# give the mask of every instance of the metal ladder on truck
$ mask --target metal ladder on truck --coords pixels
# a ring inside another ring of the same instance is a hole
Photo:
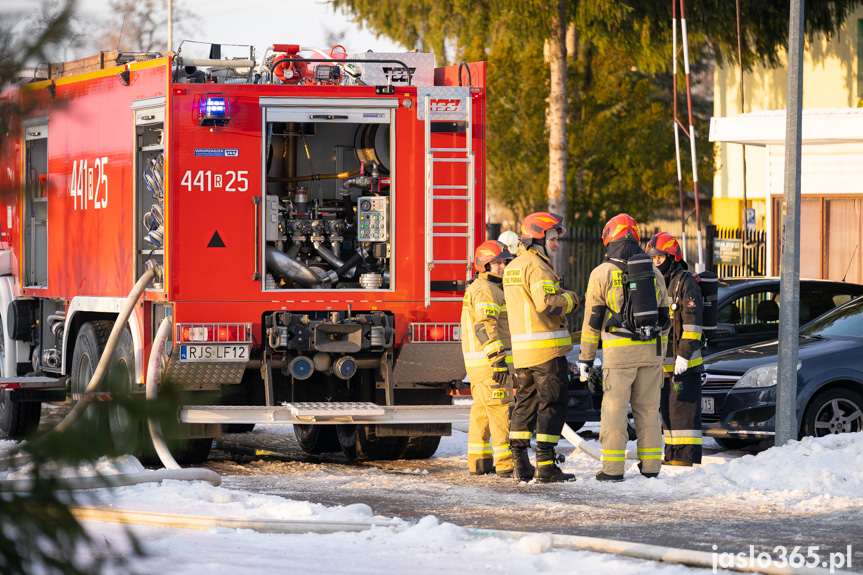
[[[474,153],[472,145],[472,98],[468,87],[442,87],[428,87],[423,99],[425,142],[425,194],[426,248],[424,278],[425,291],[424,298],[425,307],[429,307],[432,301],[461,301],[462,297],[445,296],[431,297],[432,283],[445,285],[433,291],[454,291],[459,281],[469,280],[472,274],[471,267],[472,248],[474,243],[474,196],[475,176]],[[466,134],[464,147],[432,148],[431,143],[433,124],[444,125],[457,126],[458,132],[463,125]],[[455,202],[464,204],[464,211],[454,210],[464,214],[465,221],[439,222],[435,220],[435,203]],[[438,265],[464,265],[465,278],[454,278],[454,281],[432,282],[432,270]],[[465,173],[464,184],[443,183],[435,166],[457,164],[464,167]],[[440,253],[440,240],[444,238],[465,238],[465,254]],[[449,259],[436,259],[441,256]],[[447,232],[440,228],[448,228]]]

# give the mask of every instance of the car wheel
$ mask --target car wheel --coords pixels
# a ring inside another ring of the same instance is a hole
[[[713,438],[720,448],[727,450],[740,450],[749,448],[758,443],[758,440],[752,440],[732,438]]]
[[[839,388],[822,392],[811,400],[806,410],[803,420],[802,435],[820,437],[832,434],[855,432],[863,431],[863,396],[851,390]]]

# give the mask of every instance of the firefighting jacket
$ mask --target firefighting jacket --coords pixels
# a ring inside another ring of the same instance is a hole
[[[578,307],[578,299],[575,293],[560,288],[560,278],[555,272],[548,258],[532,247],[525,250],[505,268],[503,283],[512,342],[514,364],[515,368],[526,368],[535,366],[565,355],[573,348],[566,315]]]
[[[667,340],[667,330],[662,333],[660,344],[661,354],[657,354],[657,340],[637,341],[618,331],[608,331],[608,325],[616,313],[619,317],[624,311],[623,269],[610,260],[606,260],[591,272],[586,290],[584,319],[581,338],[580,361],[591,362],[595,359],[596,351],[601,339],[603,351],[603,368],[615,368],[660,365],[664,357]],[[659,310],[660,321],[668,316],[668,300],[664,278],[659,270],[654,267],[657,303]]]
[[[675,358],[679,356],[687,360],[687,372],[697,373],[703,371],[701,349],[701,341],[703,330],[703,300],[701,290],[695,278],[679,262],[673,262],[666,274],[672,326],[671,338],[663,368],[666,373],[673,373]]]
[[[510,336],[504,294],[500,277],[486,272],[478,275],[469,285],[464,296],[461,317],[462,348],[467,374],[472,384],[492,378],[492,364],[505,357],[508,363],[513,363],[510,348]]]

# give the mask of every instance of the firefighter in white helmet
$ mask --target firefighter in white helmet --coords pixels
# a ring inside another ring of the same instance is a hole
[[[498,477],[512,477],[512,456],[509,437],[509,404],[514,400],[509,367],[512,362],[507,314],[501,282],[505,266],[513,259],[504,243],[492,240],[483,243],[475,250],[474,267],[478,274],[469,284],[464,297],[461,319],[462,347],[467,374],[470,381],[473,404],[471,408],[468,438],[468,460],[469,472],[474,475],[483,475],[496,471]]]
[[[530,214],[523,220],[521,230],[522,252],[507,268],[504,275],[504,290],[509,318],[515,369],[516,404],[513,411],[510,434],[514,465],[514,479],[529,480],[535,476],[536,482],[552,482],[573,480],[575,475],[562,472],[556,464],[555,449],[565,422],[568,391],[568,369],[565,355],[573,348],[566,315],[580,306],[576,293],[560,288],[561,279],[554,270],[549,256],[559,248],[559,236],[565,231],[561,216],[546,212]],[[536,470],[530,463],[527,452],[534,427],[536,432]]]
[[[514,256],[519,255],[520,243],[518,235],[513,230],[509,230],[502,232],[498,238],[498,241],[504,243],[508,248],[510,253]]]

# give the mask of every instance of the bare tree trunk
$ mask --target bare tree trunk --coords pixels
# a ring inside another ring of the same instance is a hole
[[[567,189],[566,185],[567,167],[567,132],[566,128],[567,110],[566,84],[567,74],[567,13],[565,0],[557,0],[557,12],[553,15],[551,25],[552,35],[547,42],[550,71],[550,88],[548,112],[549,146],[549,179],[547,191],[548,210],[567,218]],[[566,277],[567,250],[561,248],[554,254],[553,263],[555,269],[562,277]]]

